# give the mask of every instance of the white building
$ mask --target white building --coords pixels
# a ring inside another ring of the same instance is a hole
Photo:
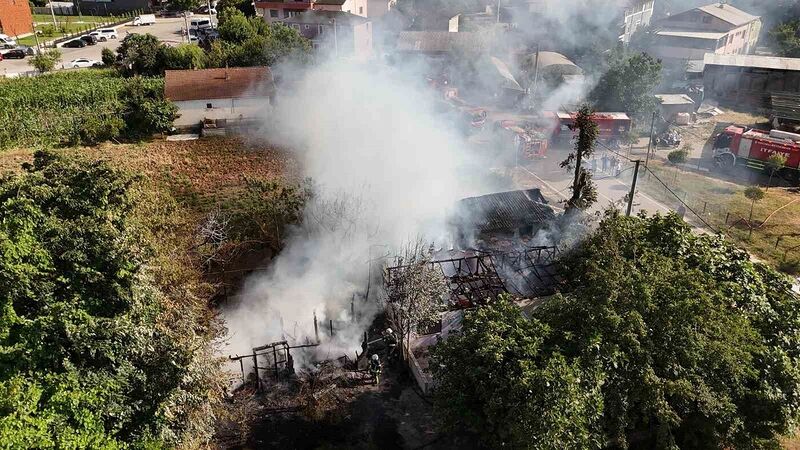
[[[346,0],[341,9],[342,11],[361,16],[366,18],[373,19],[381,17],[387,13],[392,8],[396,2],[396,0]]]
[[[620,36],[620,41],[627,45],[630,41],[632,36],[637,30],[650,24],[654,13],[654,8],[655,0],[629,0],[624,10],[624,18],[622,34]]]
[[[271,70],[267,67],[249,67],[245,68],[228,68],[193,70],[165,70],[165,97],[177,105],[179,117],[174,122],[175,128],[187,128],[201,125],[205,120],[250,120],[263,118],[270,109],[275,90]]]

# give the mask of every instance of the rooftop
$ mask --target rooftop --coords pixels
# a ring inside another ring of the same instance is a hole
[[[281,22],[289,24],[291,23],[306,24],[332,24],[335,19],[338,25],[359,25],[369,21],[368,19],[348,12],[340,11],[314,10],[307,10],[300,14],[278,20]]]
[[[727,35],[727,33],[721,32],[699,32],[695,31],[673,30],[667,30],[656,31],[656,35],[663,36],[681,37],[705,40],[712,40],[716,41]]]
[[[267,97],[275,91],[271,72],[268,67],[249,67],[245,68],[226,68],[195,70],[165,70],[165,97],[170,100],[175,101],[254,97]]]
[[[514,230],[535,224],[549,221],[555,218],[555,214],[553,210],[546,202],[539,189],[528,189],[496,193],[475,197],[466,198],[459,201],[457,206],[460,216],[471,222],[474,228],[485,232],[489,231]]]
[[[429,52],[448,52],[460,47],[463,48],[481,48],[487,45],[486,39],[480,33],[468,32],[428,31],[404,31],[399,34],[397,42],[397,51],[404,51]]]
[[[663,94],[654,96],[664,105],[679,105],[694,104],[695,102],[688,95],[682,94]]]
[[[746,55],[724,55],[720,54],[706,53],[704,57],[704,63],[706,67],[710,65],[744,67],[779,70],[796,71],[800,71],[800,58],[789,58],[768,56]]]
[[[755,16],[745,12],[728,4],[717,3],[696,8],[697,9],[735,26],[740,26],[752,22],[760,17]]]

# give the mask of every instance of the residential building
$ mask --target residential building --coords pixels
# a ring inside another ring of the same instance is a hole
[[[701,60],[706,53],[726,55],[737,54],[748,54],[755,50],[761,28],[761,21],[758,16],[754,16],[725,3],[715,3],[686,11],[666,18],[657,22],[656,41],[651,52],[654,56],[667,60]]]
[[[345,0],[273,0],[271,1],[255,1],[255,6],[257,14],[262,16],[266,21],[271,22],[281,21],[308,11],[341,11]]]
[[[800,94],[800,59],[750,55],[730,55],[706,54],[704,60],[703,84],[706,98],[711,98],[724,103],[750,106],[756,108],[772,109],[773,97],[780,95]]]
[[[186,128],[199,126],[206,122],[244,121],[257,119],[262,120],[269,109],[275,92],[272,74],[268,67],[247,67],[243,68],[226,68],[195,70],[165,70],[165,79],[164,96],[177,106],[179,116],[173,124],[178,128]]]
[[[33,24],[30,6],[27,0],[0,0],[0,33],[13,37],[33,32]]]
[[[82,14],[101,15],[117,14],[138,11],[153,12],[154,10],[151,4],[151,0],[78,0],[78,5]]]
[[[627,44],[630,42],[631,38],[636,31],[641,28],[650,25],[654,12],[654,8],[655,0],[629,0],[625,6],[623,13],[623,26],[622,33],[619,38],[622,43]]]
[[[463,32],[468,31],[472,32],[497,27],[500,22],[500,18],[495,7],[487,6],[485,11],[477,13],[462,13],[452,17],[449,21],[449,32]],[[501,24],[504,26],[508,24]]]
[[[487,50],[491,45],[492,37],[475,32],[422,31],[404,31],[399,33],[396,45],[396,51],[400,53],[430,56],[444,56],[452,52],[458,51],[473,50],[477,52],[481,50]]]
[[[346,0],[341,9],[342,11],[347,12],[370,19],[377,19],[389,12],[396,3],[396,0]]]
[[[372,23],[364,17],[341,11],[312,10],[280,20],[279,22],[296,29],[300,34],[310,40],[314,48],[318,50],[335,53],[341,56],[349,56],[370,57],[372,52]]]

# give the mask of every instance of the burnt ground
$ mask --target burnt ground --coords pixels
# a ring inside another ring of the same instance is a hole
[[[248,422],[248,430],[234,440],[232,430],[217,436],[218,448],[247,450],[252,449],[466,449],[475,448],[463,438],[437,432],[435,425],[435,417],[430,400],[423,396],[403,368],[397,364],[384,368],[384,377],[378,386],[373,385],[366,374],[351,373],[347,376],[348,382],[331,390],[315,390],[326,394],[312,405],[302,399],[309,399],[307,386],[275,387],[270,393],[239,392],[234,407],[251,409],[253,413]],[[244,401],[241,396],[250,396]]]

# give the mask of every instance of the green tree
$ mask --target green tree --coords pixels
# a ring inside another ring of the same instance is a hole
[[[769,171],[770,175],[766,190],[768,191],[771,186],[772,179],[777,172],[784,168],[788,160],[787,155],[782,153],[773,153],[767,160],[765,165],[767,170]]]
[[[141,75],[146,76],[154,76],[163,75],[164,65],[162,58],[164,44],[159,41],[158,38],[150,34],[129,34],[122,41],[116,52],[120,55],[120,62],[119,67],[122,73],[127,76]]]
[[[0,442],[12,448],[91,448],[144,447],[153,442],[172,448],[200,417],[192,416],[194,410],[209,400],[214,384],[206,374],[194,330],[182,336],[184,324],[171,323],[168,328],[157,322],[165,304],[162,293],[149,283],[150,275],[144,273],[149,250],[132,215],[137,206],[134,185],[137,180],[101,162],[68,159],[49,152],[37,152],[24,173],[0,177],[0,394]]]
[[[163,92],[153,86],[148,84],[140,77],[134,77],[126,86],[122,97],[125,102],[125,108],[123,114],[125,116],[126,132],[129,137],[142,137],[149,136],[154,133],[163,132],[170,130],[177,115],[177,108],[174,104],[163,98]]]
[[[173,11],[192,11],[198,8],[206,2],[201,2],[201,0],[171,0],[169,3],[169,9]]]
[[[216,8],[218,12],[220,12],[228,8],[235,8],[242,12],[245,16],[250,17],[256,17],[256,12],[252,1],[246,0],[220,0],[217,4]],[[220,17],[220,23],[223,21]]]
[[[29,58],[28,63],[37,70],[42,73],[52,71],[62,56],[60,49],[50,49],[48,50],[39,52],[39,53]]]
[[[228,7],[219,12],[219,25],[218,29],[221,39],[229,42],[238,44],[257,36],[257,31],[245,15],[238,9],[232,7]]]
[[[613,52],[609,58],[608,64],[594,89],[590,92],[589,97],[595,109],[603,111],[623,111],[628,113],[636,119],[642,120],[657,107],[657,102],[653,95],[653,90],[660,83],[662,66],[661,62],[644,53],[635,54],[630,56],[619,52]]]
[[[566,202],[568,208],[588,209],[597,199],[597,192],[589,172],[582,167],[583,160],[591,156],[594,150],[594,146],[598,133],[598,127],[592,118],[593,111],[588,105],[584,105],[578,111],[573,128],[578,130],[578,134],[575,140],[574,152],[570,153],[566,159],[560,163],[561,167],[574,172],[571,197]]]
[[[434,358],[430,366],[438,382],[435,405],[448,426],[476,430],[492,446],[514,448],[644,448],[653,449],[778,448],[779,437],[793,430],[800,406],[800,299],[792,292],[790,280],[764,265],[750,261],[749,255],[716,236],[698,236],[677,216],[627,217],[610,210],[597,229],[561,261],[564,276],[560,294],[547,299],[524,320],[514,306],[502,301],[465,314],[461,334],[452,335],[433,350]]]
[[[108,67],[112,67],[116,61],[116,55],[114,51],[110,48],[104,47],[101,52],[101,58],[104,65]]]
[[[196,69],[204,69],[207,65],[208,59],[204,50],[197,45],[191,44],[185,44],[174,47],[166,46],[161,47],[161,60],[165,70]]]
[[[744,190],[743,194],[747,199],[751,200],[751,206],[749,214],[748,224],[749,228],[749,235],[752,235],[753,225],[752,220],[753,218],[754,206],[756,202],[762,200],[766,195],[764,191],[760,188],[756,186],[750,186]]]
[[[769,36],[775,50],[780,57],[800,58],[800,20],[795,19],[791,21],[780,24],[769,32]]]

